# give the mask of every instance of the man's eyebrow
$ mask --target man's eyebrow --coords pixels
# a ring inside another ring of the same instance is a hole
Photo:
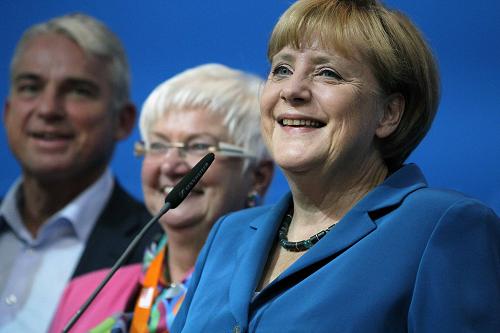
[[[99,85],[92,80],[91,80],[84,78],[73,77],[69,77],[62,81],[66,83],[66,84],[73,85],[85,85],[95,89],[99,89]]]
[[[17,82],[23,80],[40,80],[40,76],[36,74],[32,73],[21,73],[14,76],[13,82]]]
[[[70,84],[83,84],[91,86],[98,88],[98,84],[96,83],[92,80],[84,78],[76,77],[68,77],[61,81]],[[39,80],[42,78],[38,75],[33,73],[22,73],[15,75],[13,81],[28,80]]]

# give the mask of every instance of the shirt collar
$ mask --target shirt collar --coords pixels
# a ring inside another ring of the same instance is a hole
[[[107,168],[100,178],[63,208],[48,219],[44,224],[43,228],[52,224],[56,221],[65,220],[69,220],[76,236],[80,240],[85,241],[88,237],[105,205],[108,201],[111,195],[114,184],[114,179],[109,168]],[[18,195],[22,182],[22,177],[19,177],[9,189],[4,199],[0,204],[0,232],[7,228],[12,229],[20,238],[29,239],[32,237],[24,226],[17,204],[18,200]]]
[[[30,237],[28,232],[24,226],[19,212],[17,207],[17,200],[18,192],[22,183],[22,177],[18,177],[15,181],[10,187],[4,199],[0,205],[0,232],[3,232],[4,230],[11,229],[20,237],[25,239],[29,239]]]
[[[68,219],[71,223],[79,240],[86,240],[88,237],[105,205],[108,201],[111,195],[114,183],[114,179],[108,167],[101,177],[88,188],[62,209],[49,219],[49,222],[62,217]]]

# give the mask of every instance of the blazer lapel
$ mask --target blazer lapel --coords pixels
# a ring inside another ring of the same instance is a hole
[[[334,229],[333,229],[293,264],[271,283],[266,289],[272,289],[274,285],[279,285],[282,281],[299,272],[327,258],[336,256],[355,244],[376,229],[376,225],[369,216],[366,211],[351,210],[337,225]]]
[[[132,239],[146,222],[150,219],[150,215],[142,204],[126,193],[116,180],[114,188],[110,198],[103,211],[100,215],[86,243],[84,251],[74,272],[73,277],[95,270],[111,267],[121,255]],[[151,237],[159,231],[159,225],[153,227],[141,241],[135,251],[134,251],[126,262],[140,262],[142,258],[144,245],[149,244]]]
[[[425,179],[416,165],[407,165],[392,175],[383,183],[374,189],[369,193],[350,210],[335,227],[316,244],[263,290],[263,294],[268,292],[281,284],[283,280],[328,258],[333,258],[349,248],[361,240],[372,232],[377,229],[376,219],[381,216],[384,215],[397,208],[403,199],[410,193],[420,188],[427,186]]]
[[[244,332],[247,328],[249,307],[255,305],[266,299],[276,290],[288,284],[283,281],[302,271],[309,269],[314,265],[322,266],[321,261],[330,261],[336,256],[354,245],[372,232],[376,230],[377,226],[376,222],[377,218],[386,214],[397,208],[401,202],[409,193],[426,186],[425,179],[416,165],[409,165],[402,168],[388,178],[385,182],[374,189],[369,193],[349,211],[333,230],[326,235],[313,247],[259,293],[254,302],[244,301],[253,299],[253,293],[268,259],[269,253],[276,240],[277,231],[292,199],[290,193],[286,196],[274,207],[265,214],[251,222],[248,232],[248,245],[240,248],[237,254],[237,266],[231,284],[229,292],[229,302],[232,313]]]
[[[269,210],[266,214],[260,216],[250,223],[246,236],[249,240],[246,246],[240,247],[237,253],[237,265],[231,283],[229,291],[229,304],[232,312],[237,321],[242,327],[242,331],[245,331],[248,319],[249,303],[241,300],[252,300],[254,292],[266,263],[271,249],[275,242],[277,231],[281,222],[281,218],[286,212],[292,195],[288,194],[275,206]]]

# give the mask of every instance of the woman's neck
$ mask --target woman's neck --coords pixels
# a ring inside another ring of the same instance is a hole
[[[369,192],[378,185],[383,182],[388,173],[387,167],[380,159],[374,159],[365,163],[356,169],[350,168],[329,171],[327,175],[310,174],[293,175],[289,175],[289,181],[291,190],[293,195],[294,211],[293,223],[296,225],[312,225],[317,224],[322,227],[327,227],[338,221],[360,200]],[[353,170],[360,170],[360,172],[353,172]]]
[[[167,230],[168,240],[168,257],[167,261],[171,282],[176,282],[178,283],[182,281],[186,275],[193,267],[204,243],[207,236],[205,233],[201,233],[197,231],[191,230],[179,232],[178,230]]]

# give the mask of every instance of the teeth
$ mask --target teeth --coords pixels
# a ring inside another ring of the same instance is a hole
[[[282,122],[284,126],[304,126],[317,128],[321,127],[321,123],[317,121],[313,120],[295,119],[283,119]]]
[[[65,136],[64,135],[60,135],[52,133],[38,133],[34,134],[35,137],[48,140],[63,138],[65,138]]]
[[[34,136],[45,139],[50,139],[55,137],[56,136],[52,134],[42,133],[41,134],[37,134]]]
[[[173,186],[167,186],[163,188],[163,190],[164,194],[168,194],[173,188]]]

